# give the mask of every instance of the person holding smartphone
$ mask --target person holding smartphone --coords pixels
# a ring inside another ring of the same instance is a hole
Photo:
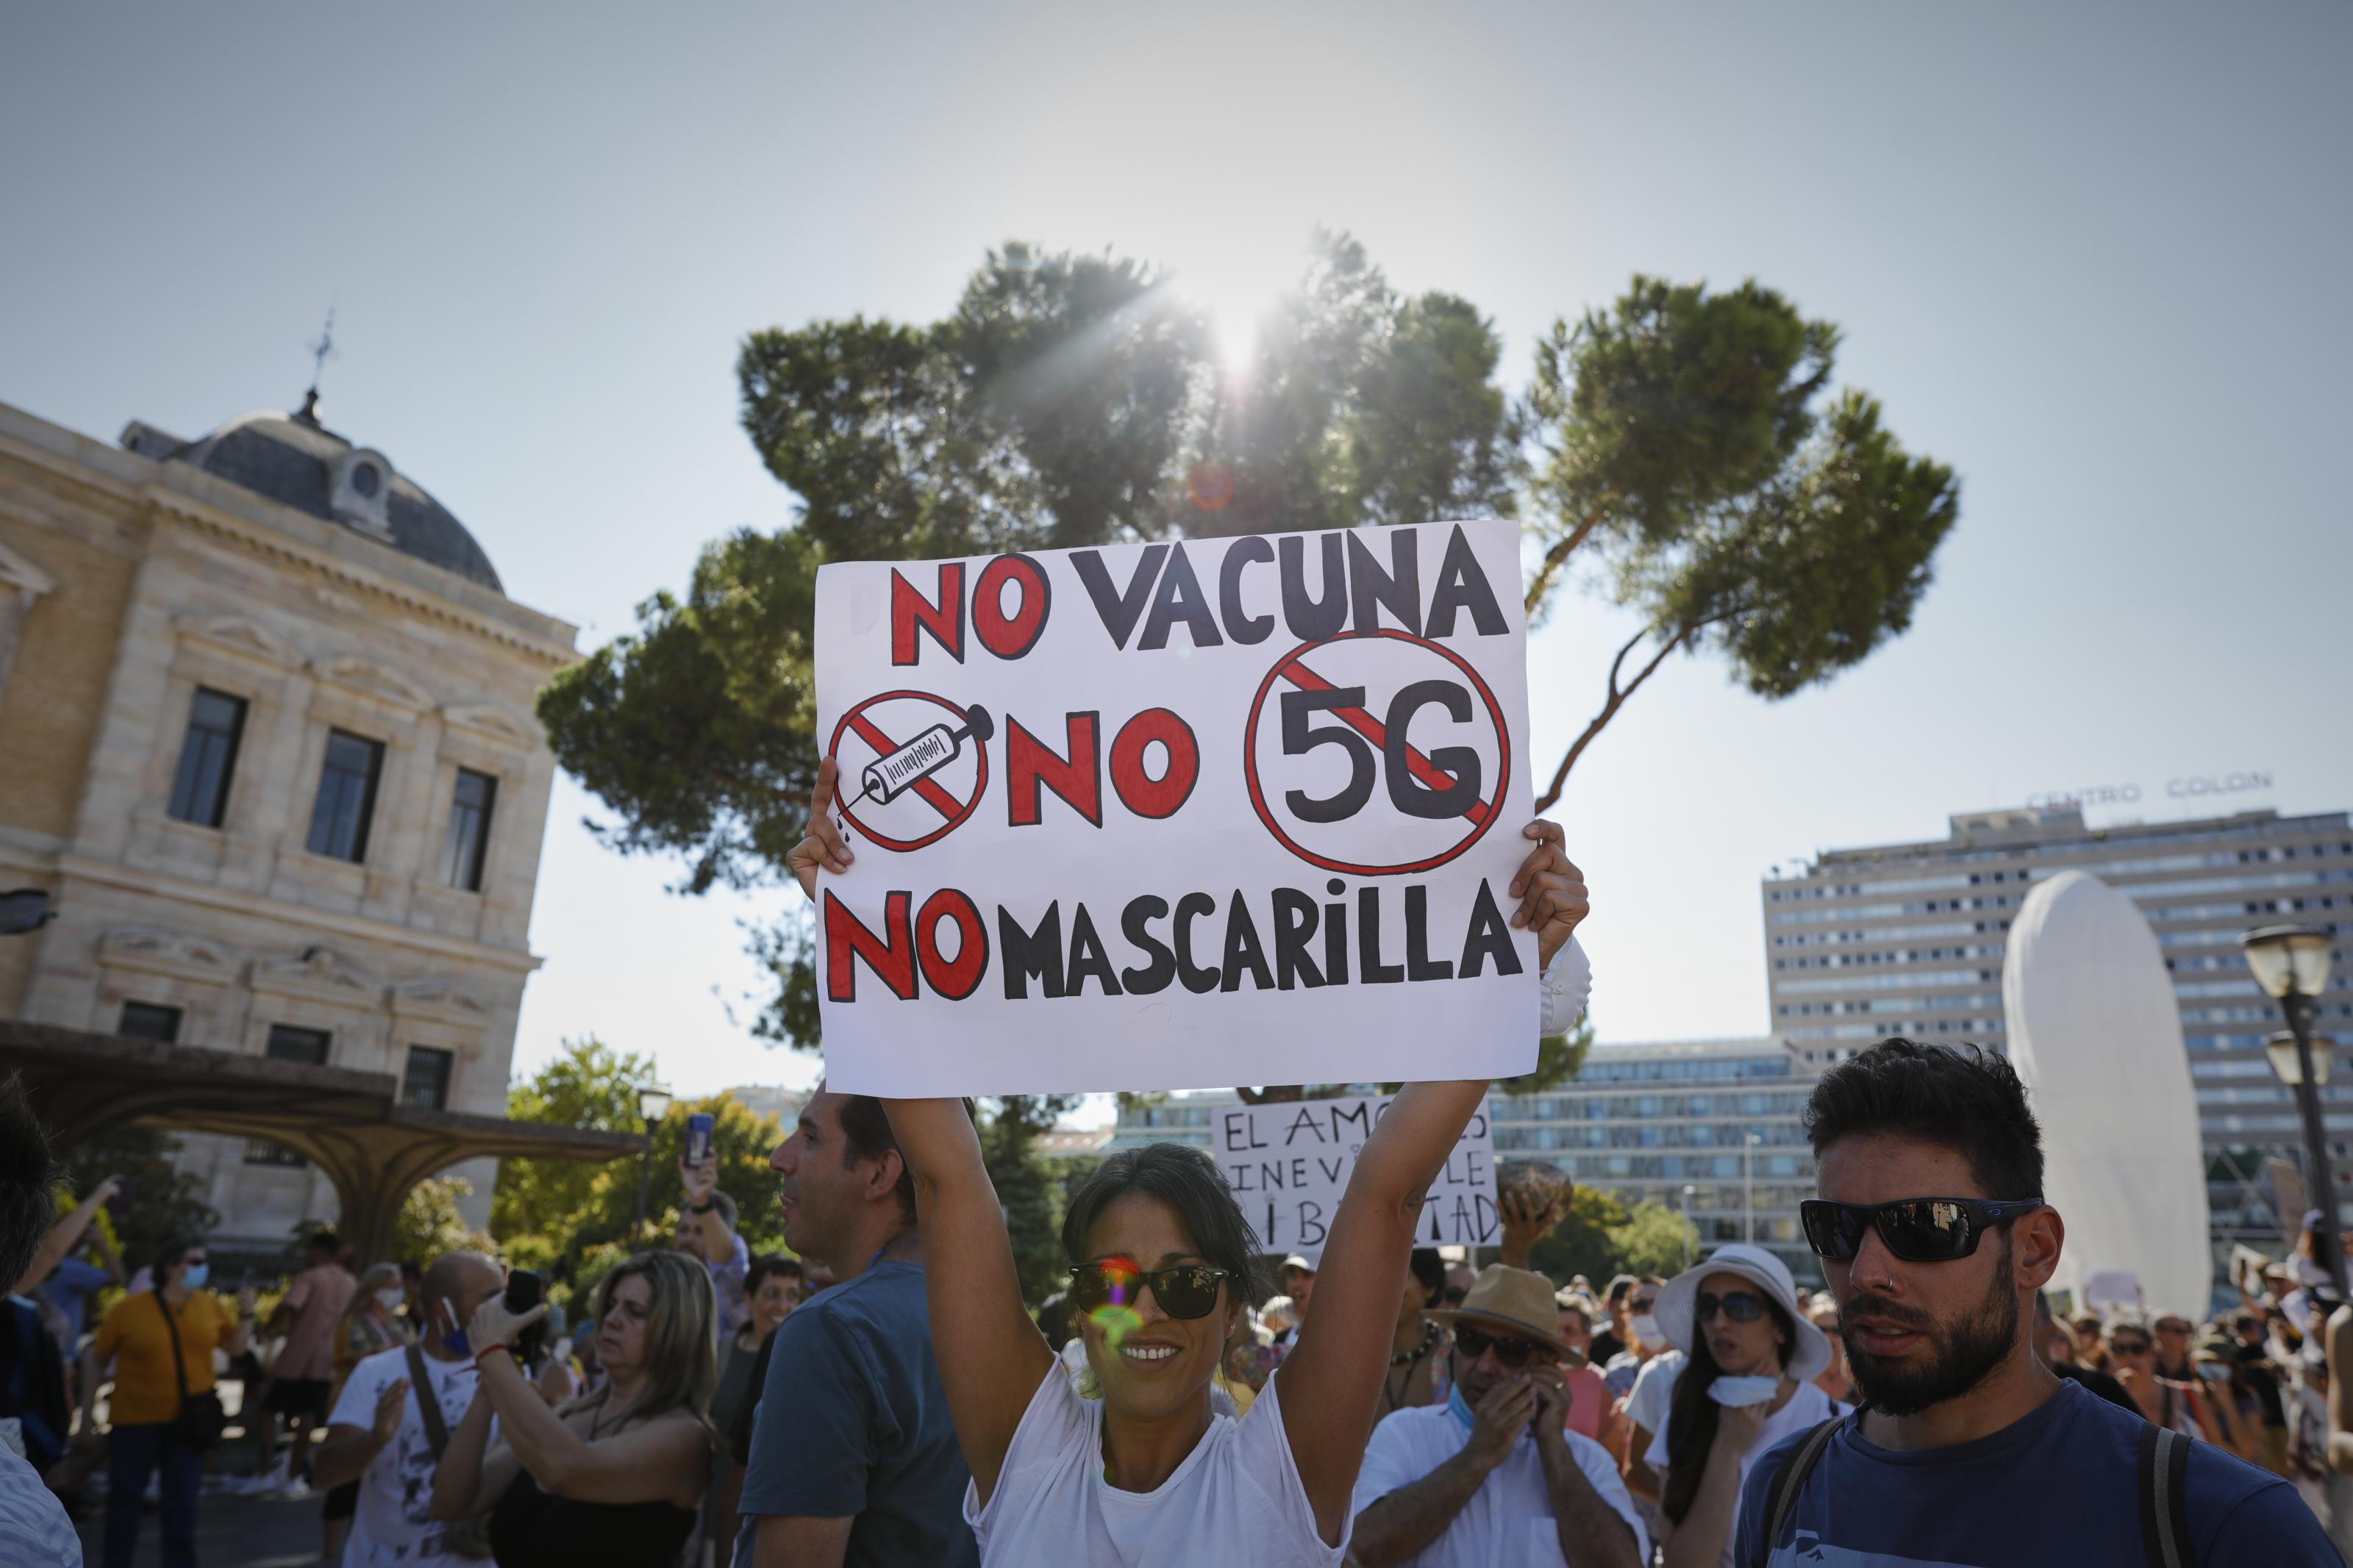
[[[703,1262],[717,1301],[715,1348],[743,1330],[750,1316],[747,1290],[750,1254],[737,1229],[737,1205],[732,1196],[718,1189],[717,1159],[712,1142],[712,1116],[700,1112],[689,1117],[688,1149],[679,1161],[684,1197],[673,1242],[674,1249]]]
[[[429,1512],[439,1522],[482,1520],[498,1568],[670,1568],[692,1532],[713,1471],[717,1443],[707,1416],[715,1381],[712,1294],[705,1272],[679,1252],[641,1252],[609,1269],[592,1292],[591,1313],[608,1380],[596,1392],[551,1410],[519,1365],[515,1348],[547,1312],[543,1302],[518,1313],[501,1294],[483,1300],[469,1322],[467,1342],[480,1375],[472,1403],[448,1439],[432,1482]]]

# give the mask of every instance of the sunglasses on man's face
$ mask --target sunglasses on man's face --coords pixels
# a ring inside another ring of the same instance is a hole
[[[2113,1341],[2111,1347],[2116,1354],[2126,1356],[2137,1356],[2153,1352],[2153,1344],[2147,1341]]]
[[[1857,1256],[1865,1229],[1875,1229],[1890,1253],[1900,1260],[1915,1263],[1954,1261],[1972,1255],[1985,1231],[2043,1206],[2040,1199],[1989,1200],[1947,1197],[1920,1197],[1877,1205],[1852,1205],[1819,1199],[1800,1203],[1800,1220],[1810,1246],[1816,1254],[1830,1260],[1847,1261]]]
[[[1630,1310],[1637,1315],[1650,1313],[1654,1310],[1656,1303],[1656,1297],[1633,1300]]]
[[[1694,1306],[1695,1321],[1704,1324],[1712,1321],[1720,1309],[1728,1320],[1735,1322],[1754,1322],[1765,1315],[1766,1304],[1762,1297],[1750,1292],[1734,1291],[1719,1296],[1704,1292],[1698,1294]]]
[[[1147,1272],[1124,1260],[1109,1259],[1072,1268],[1071,1296],[1080,1311],[1092,1313],[1108,1307],[1132,1307],[1139,1298],[1142,1289],[1148,1286],[1160,1310],[1173,1320],[1195,1320],[1208,1315],[1218,1305],[1220,1285],[1232,1276],[1228,1271],[1207,1265],[1183,1264]]]
[[[1551,1347],[1516,1337],[1494,1335],[1458,1321],[1453,1330],[1457,1350],[1474,1361],[1492,1349],[1500,1364],[1514,1369],[1524,1367],[1532,1358],[1546,1362],[1557,1361],[1557,1352]]]

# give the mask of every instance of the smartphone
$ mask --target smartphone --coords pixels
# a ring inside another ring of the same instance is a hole
[[[528,1269],[514,1269],[510,1272],[503,1298],[503,1305],[510,1313],[522,1314],[540,1306],[544,1299],[545,1282],[540,1275]],[[511,1348],[518,1363],[526,1366],[534,1360],[546,1331],[544,1318],[526,1327]]]
[[[108,1212],[118,1218],[132,1210],[137,1186],[135,1178],[119,1178],[116,1189],[103,1205]]]
[[[685,1159],[690,1165],[700,1165],[712,1157],[712,1150],[714,1118],[711,1113],[692,1113],[688,1119],[685,1139]]]

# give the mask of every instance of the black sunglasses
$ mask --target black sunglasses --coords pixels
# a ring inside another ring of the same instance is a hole
[[[1443,1300],[1451,1306],[1459,1306],[1467,1297],[1466,1288],[1450,1286],[1443,1290]]]
[[[2153,1344],[2146,1341],[2135,1342],[2113,1341],[2110,1348],[2116,1353],[2122,1355],[2137,1355],[2153,1352]]]
[[[1138,1300],[1142,1288],[1149,1286],[1161,1310],[1174,1320],[1196,1320],[1209,1314],[1218,1305],[1220,1286],[1232,1276],[1226,1270],[1207,1265],[1188,1264],[1145,1271],[1115,1259],[1080,1266],[1071,1269],[1071,1297],[1080,1310],[1091,1313],[1111,1306],[1130,1307]]]
[[[1492,1348],[1499,1363],[1505,1367],[1516,1369],[1525,1366],[1532,1356],[1541,1355],[1546,1359],[1556,1359],[1556,1352],[1550,1347],[1520,1338],[1490,1334],[1458,1321],[1453,1329],[1456,1346],[1464,1355],[1475,1360]]]
[[[1764,1316],[1767,1305],[1761,1297],[1750,1292],[1734,1291],[1720,1296],[1704,1292],[1697,1295],[1694,1309],[1695,1321],[1704,1324],[1712,1320],[1720,1308],[1726,1318],[1735,1322],[1753,1322]]]
[[[1851,1205],[1819,1199],[1801,1202],[1800,1218],[1810,1247],[1818,1256],[1833,1260],[1851,1260],[1857,1253],[1866,1226],[1874,1228],[1894,1257],[1907,1262],[1954,1261],[1972,1255],[1986,1230],[2043,1206],[2042,1199],[1986,1200],[1952,1197],[1920,1197],[1872,1205]]]

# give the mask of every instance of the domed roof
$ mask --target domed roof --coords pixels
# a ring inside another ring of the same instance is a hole
[[[328,521],[342,522],[383,544],[503,595],[501,580],[477,541],[444,506],[385,460],[317,422],[314,395],[296,415],[263,410],[230,421],[202,439],[177,447],[164,460],[185,462],[258,494]]]

